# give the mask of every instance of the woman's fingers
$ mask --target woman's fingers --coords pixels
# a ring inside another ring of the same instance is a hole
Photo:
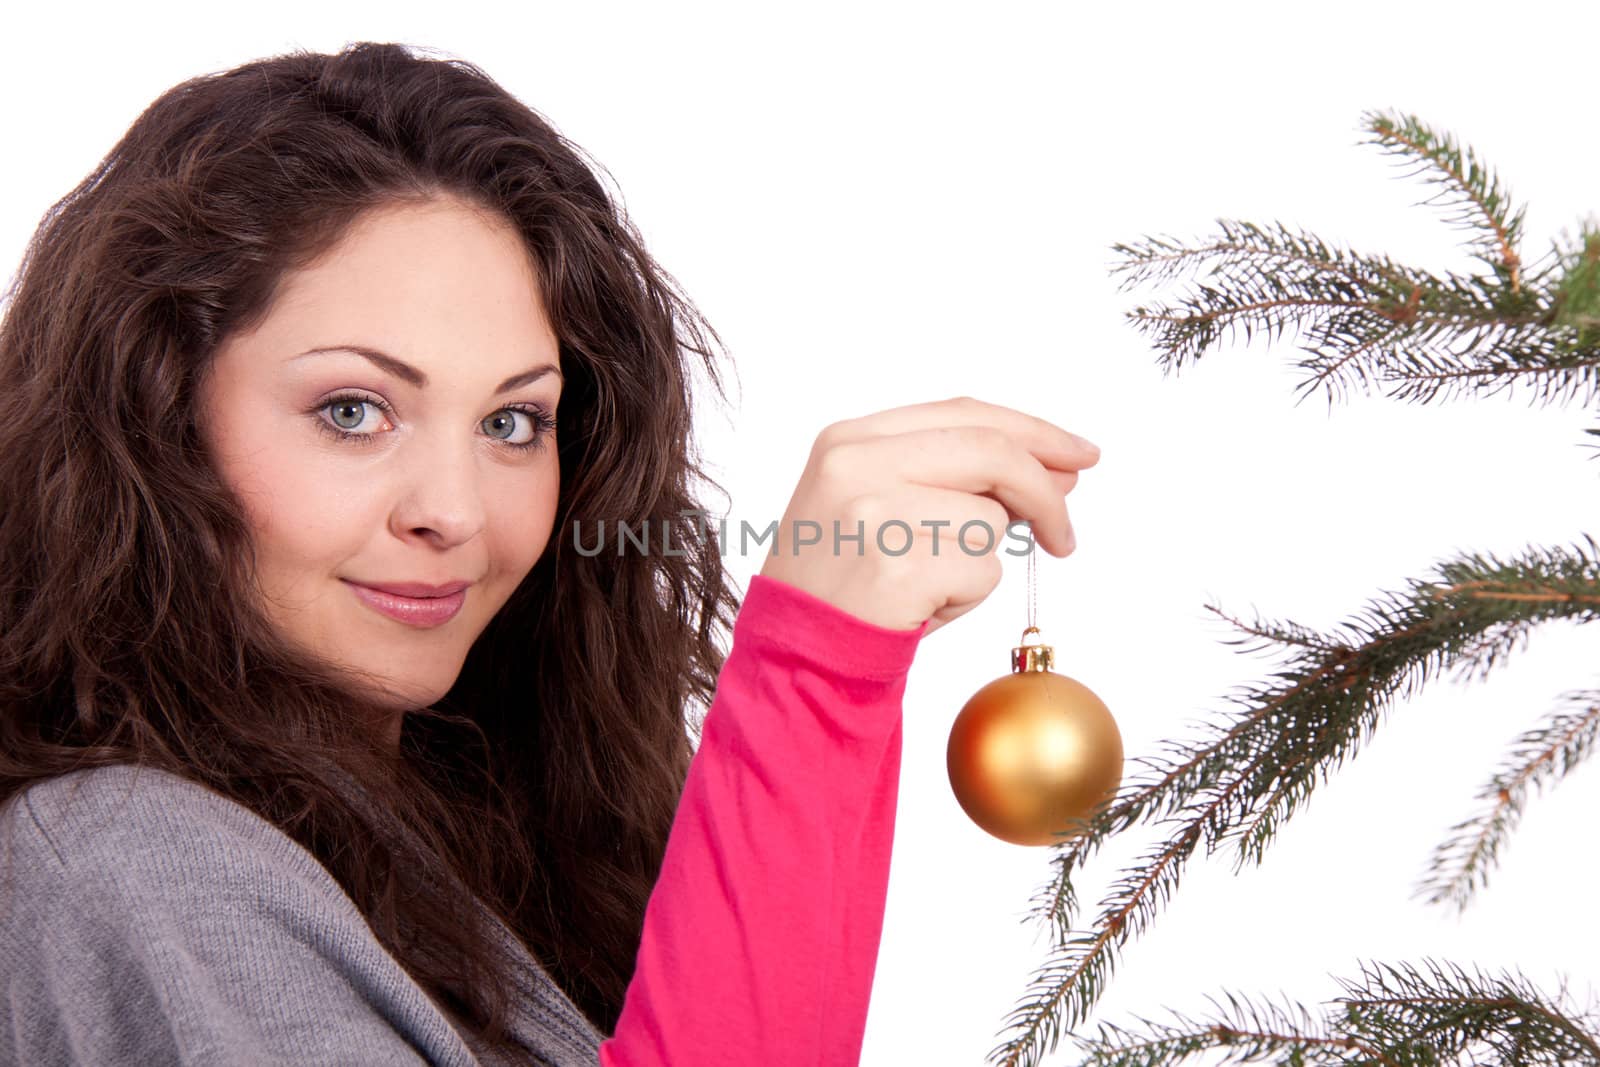
[[[1019,555],[1031,550],[1025,530],[1010,529],[1019,520],[1031,527],[1038,547],[1064,557],[1075,547],[1064,496],[1077,484],[1079,471],[1097,462],[1100,450],[1079,436],[1036,416],[966,397],[905,406],[830,424],[820,434],[776,534],[773,550],[761,573],[797,586],[866,620],[897,629],[928,622],[930,631],[976,607],[1000,580],[1003,550]]]
[[[1031,550],[1024,531],[1007,529],[1013,518],[999,502],[965,492],[904,483],[887,482],[853,496],[834,517],[823,520],[798,516],[784,522],[784,531],[762,573],[801,585],[814,595],[863,618],[901,629],[932,617],[934,629],[973,608],[1000,582],[1005,555],[1019,555]]]
[[[961,491],[913,484],[897,484],[856,497],[847,508],[840,533],[863,534],[859,541],[842,542],[841,553],[857,555],[875,551],[894,557],[918,552],[937,557],[979,558],[1008,549],[1011,554],[1021,553],[1027,546],[1026,530],[1010,528],[1017,517],[998,501]]]
[[[833,443],[961,425],[987,425],[1004,432],[1048,468],[1074,471],[1094,465],[1099,459],[1099,448],[1088,440],[1044,419],[1018,410],[968,397],[957,397],[951,399],[903,406],[837,422],[827,427],[817,439],[817,448]]]
[[[906,483],[994,498],[1013,517],[1029,521],[1041,546],[1061,557],[1070,552],[1070,526],[1063,491],[1059,491],[1049,469],[1005,432],[988,425],[963,425],[918,429],[891,435],[861,438],[836,445],[821,459],[823,477],[835,470],[840,478],[861,480],[860,472],[867,472],[866,479],[878,483]],[[923,516],[907,515],[900,517],[915,526],[923,521]]]

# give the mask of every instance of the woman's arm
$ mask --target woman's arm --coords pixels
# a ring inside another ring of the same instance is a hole
[[[914,653],[926,627],[895,631],[862,620],[784,582],[757,574],[743,601],[665,853],[662,871],[647,908],[637,966],[614,1036],[600,1046],[601,1067],[716,1067],[722,1065],[841,1067],[858,1063],[881,934],[898,790],[903,690]]]

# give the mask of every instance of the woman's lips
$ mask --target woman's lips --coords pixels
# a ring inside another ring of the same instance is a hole
[[[347,583],[363,603],[380,613],[408,625],[425,628],[438,626],[452,618],[462,609],[466,595],[466,588],[439,597],[422,597],[404,596],[362,585],[345,579]]]

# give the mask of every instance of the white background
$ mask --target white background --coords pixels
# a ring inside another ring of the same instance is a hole
[[[1474,268],[1418,181],[1358,138],[1364,109],[1404,109],[1476,146],[1529,209],[1525,257],[1600,206],[1600,140],[1592,135],[1594,4],[1280,5],[979,5],[385,4],[31,6],[0,17],[9,58],[0,68],[0,248],[9,277],[40,214],[88,171],[156,94],[183,78],[296,46],[327,50],[364,37],[432,46],[480,65],[606,165],[652,250],[722,333],[739,375],[729,411],[705,410],[702,441],[736,520],[781,516],[814,435],[832,420],[965,393],[1044,416],[1101,444],[1103,457],[1068,498],[1080,547],[1065,561],[1040,554],[1039,620],[1063,670],[1099,692],[1120,721],[1129,761],[1228,713],[1232,688],[1267,681],[1280,660],[1223,645],[1231,631],[1202,605],[1329,629],[1460,551],[1509,554],[1595,532],[1597,476],[1578,404],[1537,406],[1531,390],[1425,406],[1354,394],[1330,407],[1321,393],[1297,405],[1293,343],[1226,347],[1171,377],[1123,313],[1160,292],[1118,293],[1109,245],[1151,234],[1206,235],[1217,216],[1300,224],[1329,240],[1439,270]],[[1590,766],[1531,804],[1488,888],[1461,919],[1410,898],[1434,845],[1482,804],[1473,797],[1515,739],[1573,688],[1595,686],[1593,634],[1551,625],[1485,684],[1442,681],[1386,716],[1376,737],[1286,825],[1263,866],[1234,874],[1230,856],[1196,857],[1150,933],[1126,945],[1095,1019],[1123,1024],[1207,1014],[1222,990],[1316,1008],[1366,961],[1446,960],[1519,971],[1552,995],[1565,974],[1576,1002],[1592,1001],[1600,954],[1592,853],[1600,774]],[[1026,618],[1022,558],[988,602],[924,643],[908,684],[900,810],[886,922],[863,1063],[981,1064],[1046,954],[1027,901],[1050,876],[1049,851],[999,843],[969,823],[950,793],[943,756],[949,728],[967,695],[1003,672]],[[1146,826],[1104,850],[1079,889],[1086,925],[1120,867],[1154,840]],[[729,555],[741,584],[762,560]],[[1046,1062],[1074,1062],[1066,1041]]]

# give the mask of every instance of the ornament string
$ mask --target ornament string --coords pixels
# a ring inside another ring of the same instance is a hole
[[[1027,622],[1030,629],[1036,628],[1036,622],[1037,608],[1036,604],[1037,596],[1036,545],[1034,541],[1031,523],[1028,532],[1028,546],[1026,572],[1027,596]]]

